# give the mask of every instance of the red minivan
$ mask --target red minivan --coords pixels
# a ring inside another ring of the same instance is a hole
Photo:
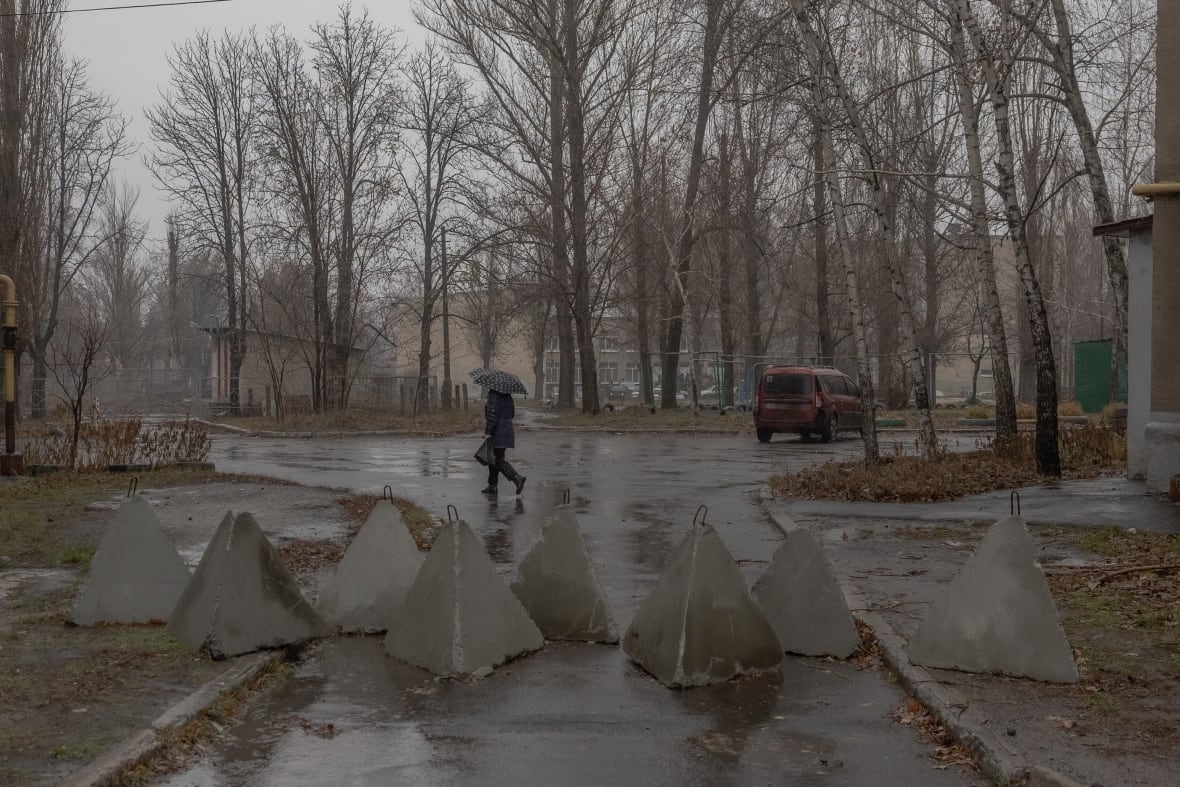
[[[832,367],[772,366],[762,372],[755,393],[754,420],[758,442],[768,442],[774,433],[797,433],[806,441],[816,434],[829,442],[836,439],[840,431],[860,431],[863,427],[862,397],[858,385],[845,374]]]

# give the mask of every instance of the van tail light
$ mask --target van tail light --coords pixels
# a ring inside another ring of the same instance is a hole
[[[821,394],[817,393],[816,395],[815,404],[816,408],[823,408],[823,399]]]

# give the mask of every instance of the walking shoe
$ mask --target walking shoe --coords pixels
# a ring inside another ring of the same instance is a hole
[[[488,495],[496,495],[498,491],[497,486],[488,486],[481,490],[481,494]]]
[[[520,495],[527,479],[523,476],[518,474],[518,475],[515,481],[515,490],[517,495]]]

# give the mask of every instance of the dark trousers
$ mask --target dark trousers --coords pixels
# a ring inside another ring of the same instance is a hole
[[[488,467],[489,472],[488,485],[493,488],[497,486],[498,476],[502,473],[510,482],[515,482],[518,476],[517,472],[505,458],[507,448],[494,448],[495,463]]]

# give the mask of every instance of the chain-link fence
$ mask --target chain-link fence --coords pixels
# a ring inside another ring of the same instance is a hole
[[[769,355],[764,356],[728,355],[718,352],[680,353],[675,384],[676,400],[683,404],[697,403],[708,406],[747,408],[751,406],[758,380],[764,369],[772,366],[789,365],[834,367],[857,380],[859,363],[854,355],[825,358],[813,356]],[[926,357],[926,372],[936,407],[956,407],[995,399],[990,356],[965,353],[935,353]],[[876,397],[889,407],[901,408],[912,405],[911,374],[907,359],[900,355],[875,355],[869,357],[870,374]],[[624,398],[659,406],[663,396],[664,354],[648,352],[641,362],[649,370],[646,379],[640,371],[621,385],[610,384],[607,399]]]
[[[127,415],[185,415],[200,418],[209,418],[235,411],[227,394],[228,384],[197,370],[175,369],[134,369],[108,373],[102,370],[91,370],[81,405],[85,419]],[[438,378],[431,376],[422,380],[416,376],[376,375],[354,378],[349,386],[346,410],[409,415],[446,405],[462,409],[472,393],[463,381],[453,386],[449,399],[443,395]],[[54,420],[65,420],[76,397],[81,378],[75,369],[51,367],[43,378],[37,378],[26,366],[18,378],[18,401],[22,419],[41,413]],[[240,379],[238,412],[244,416],[275,416],[281,411],[288,416],[313,412],[313,399],[308,385],[302,380],[287,381],[281,386],[244,376]],[[322,409],[339,410],[339,385],[329,381]]]

